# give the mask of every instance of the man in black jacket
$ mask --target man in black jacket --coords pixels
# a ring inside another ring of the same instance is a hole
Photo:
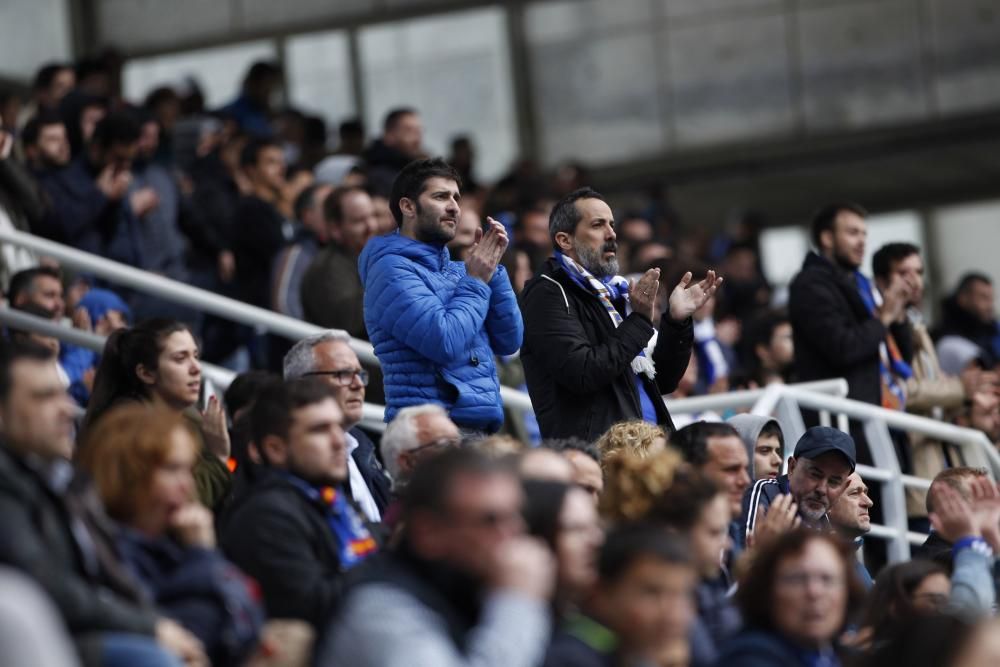
[[[0,563],[12,566],[32,577],[52,599],[87,664],[168,666],[178,664],[165,651],[202,665],[205,658],[199,641],[174,622],[159,616],[129,575],[114,550],[112,528],[88,482],[74,475],[69,461],[73,450],[72,403],[60,380],[51,350],[14,344],[0,355],[0,504]]]
[[[881,306],[871,295],[873,288],[858,270],[864,258],[866,237],[865,210],[855,204],[832,204],[821,208],[812,222],[812,239],[818,251],[808,253],[801,271],[790,284],[789,312],[794,338],[795,374],[799,382],[844,377],[849,385],[849,398],[873,404],[899,408],[905,399],[900,399],[899,387],[905,384],[906,362],[912,354],[910,329],[905,317],[908,289],[903,279],[895,280],[881,295]]]
[[[342,490],[348,474],[342,413],[330,388],[319,379],[306,378],[284,383],[278,381],[260,391],[251,414],[252,438],[265,462],[249,492],[238,506],[234,507],[222,530],[221,543],[225,554],[260,585],[268,616],[274,618],[296,618],[311,622],[318,631],[325,627],[325,621],[340,597],[344,573],[376,550],[376,545],[363,520]]]
[[[294,345],[285,357],[283,365],[284,379],[289,380],[310,376],[321,378],[330,386],[342,412],[348,456],[348,476],[345,488],[370,522],[380,522],[391,497],[391,481],[376,457],[374,442],[360,428],[369,375],[362,367],[356,354],[350,346],[350,337],[343,331],[331,330],[304,338]]]
[[[570,193],[554,207],[550,219],[550,231],[556,251],[522,293],[521,304],[525,333],[521,353],[528,387],[543,438],[579,437],[592,442],[618,421],[644,419],[673,431],[673,424],[661,396],[674,390],[689,363],[693,338],[691,315],[715,293],[722,280],[711,270],[703,281],[694,284],[688,272],[670,295],[668,311],[659,320],[659,336],[650,359],[643,352],[654,334],[653,311],[659,284],[659,269],[652,269],[631,287],[618,273],[617,246],[612,211],[601,195],[588,187]]]

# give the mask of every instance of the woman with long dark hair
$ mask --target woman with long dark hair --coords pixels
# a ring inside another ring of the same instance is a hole
[[[229,490],[230,477],[226,462],[231,448],[223,409],[215,396],[211,397],[204,412],[197,411],[202,379],[199,347],[187,325],[173,320],[155,318],[142,321],[132,328],[116,331],[107,339],[81,431],[80,446],[87,447],[86,433],[97,420],[113,406],[130,402],[148,403],[190,420],[203,441],[202,453],[195,470],[199,499],[210,508],[214,508]]]

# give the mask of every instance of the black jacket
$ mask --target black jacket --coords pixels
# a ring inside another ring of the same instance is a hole
[[[958,304],[956,295],[952,295],[942,301],[941,318],[941,324],[934,333],[935,341],[945,336],[957,336],[972,341],[980,348],[980,357],[987,368],[991,368],[1000,362],[1000,327],[996,320],[989,322],[982,322],[974,314],[964,310]]]
[[[0,444],[0,562],[16,568],[34,578],[50,596],[72,635],[77,638],[97,633],[116,632],[153,635],[157,614],[118,558],[113,541],[113,527],[103,513],[92,489],[83,477],[74,480],[66,494],[58,494],[49,487],[39,471]]]
[[[348,431],[358,442],[359,446],[352,452],[352,458],[355,462],[368,488],[374,499],[380,514],[384,514],[385,510],[392,498],[390,480],[376,456],[375,445],[365,432],[357,426]]]
[[[592,442],[617,422],[642,418],[641,405],[630,363],[646,346],[654,332],[653,324],[645,316],[632,312],[616,329],[601,300],[575,283],[555,259],[549,259],[535,278],[526,285],[520,299],[525,331],[521,354],[528,388],[543,438],[579,437]],[[672,432],[673,424],[666,407],[657,397],[673,391],[687,368],[693,343],[692,320],[677,324],[665,313],[660,322],[659,337],[652,356],[657,372],[655,382],[642,377],[657,411],[657,422]]]
[[[241,504],[232,508],[222,528],[220,543],[226,556],[260,585],[268,617],[301,619],[310,622],[320,632],[325,629],[326,622],[335,605],[340,599],[345,568],[341,565],[338,545],[325,517],[323,507],[307,498],[286,477],[264,466]]]
[[[790,285],[789,312],[794,338],[796,379],[801,382],[842,377],[849,383],[849,398],[881,406],[881,382],[879,366],[879,348],[886,336],[885,326],[869,313],[854,282],[846,273],[818,254],[809,252],[801,269]],[[905,360],[912,358],[911,331],[907,323],[892,325],[891,331]]]

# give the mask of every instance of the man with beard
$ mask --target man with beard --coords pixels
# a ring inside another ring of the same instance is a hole
[[[496,432],[503,423],[503,408],[494,356],[514,354],[521,345],[523,326],[511,283],[499,262],[509,242],[503,225],[490,219],[487,232],[478,231],[464,262],[452,261],[446,244],[455,237],[460,215],[460,176],[440,158],[414,161],[401,170],[393,185],[390,205],[399,232],[373,238],[365,245],[358,264],[364,288],[364,322],[385,376],[386,421],[390,421],[404,407],[434,402],[446,408],[452,421],[467,432]]]
[[[710,270],[703,281],[695,283],[688,271],[670,295],[668,309],[659,319],[659,335],[651,355],[644,352],[654,334],[654,306],[659,285],[660,269],[652,269],[631,285],[618,274],[616,233],[611,209],[600,194],[588,187],[571,192],[553,208],[549,224],[555,252],[523,290],[521,306],[525,324],[525,341],[521,351],[526,379],[543,438],[577,437],[593,442],[616,422],[643,419],[673,431],[673,424],[661,396],[674,391],[690,361],[693,336],[691,315],[713,295],[723,279]]]
[[[816,426],[807,430],[797,443],[793,455],[788,462],[788,473],[775,479],[767,478],[759,480],[747,491],[743,501],[744,531],[742,538],[750,539],[759,521],[780,496],[790,495],[793,504],[776,505],[776,511],[797,512],[797,517],[805,526],[819,530],[833,531],[828,513],[848,487],[850,476],[855,471],[856,459],[855,443],[849,435],[832,427]]]
[[[849,383],[849,398],[885,407],[900,409],[905,406],[905,383],[913,375],[908,363],[912,355],[910,330],[905,315],[910,286],[900,277],[894,277],[879,296],[868,279],[858,271],[865,253],[866,233],[865,210],[855,204],[830,204],[819,210],[812,223],[812,239],[818,251],[808,253],[801,271],[790,284],[789,314],[794,334],[795,376],[800,382],[842,377]]]

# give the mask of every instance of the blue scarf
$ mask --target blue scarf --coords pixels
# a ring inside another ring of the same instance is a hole
[[[377,544],[361,518],[348,502],[344,493],[333,487],[325,487],[318,489],[300,478],[289,473],[283,473],[284,477],[303,495],[323,510],[325,518],[339,548],[340,564],[345,570],[355,566],[377,550]]]

